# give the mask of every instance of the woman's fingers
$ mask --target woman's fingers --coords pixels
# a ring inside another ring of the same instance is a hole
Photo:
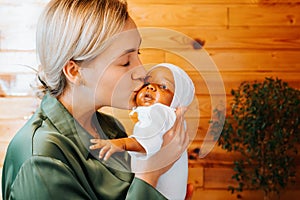
[[[186,193],[185,200],[191,200],[193,196],[194,189],[193,184],[189,183],[188,185],[187,183],[187,189]]]
[[[168,144],[174,139],[176,139],[176,142],[181,143],[185,141],[186,139],[187,134],[183,134],[185,133],[184,126],[184,115],[187,109],[186,107],[181,107],[177,109],[176,110],[176,120],[173,126],[164,136],[164,141],[163,145],[167,145]]]

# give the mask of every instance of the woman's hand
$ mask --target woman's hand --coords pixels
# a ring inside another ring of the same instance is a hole
[[[183,116],[187,109],[185,108],[178,108],[176,111],[176,120],[173,127],[166,133],[164,135],[163,140],[163,144],[161,150],[147,160],[139,161],[141,160],[132,160],[132,166],[133,170],[136,174],[136,177],[141,179],[148,183],[154,187],[156,187],[157,182],[159,177],[163,174],[170,169],[175,162],[182,154],[186,149],[189,143],[189,138],[187,133],[184,129],[184,120]]]
[[[185,129],[184,128],[184,115],[187,109],[188,108],[182,107],[177,109],[176,110],[176,120],[173,127],[165,134],[164,133],[163,141],[164,139],[163,146],[165,146],[171,143],[170,142],[174,143],[173,147],[175,147],[176,143],[178,145],[176,150],[177,151],[181,154],[187,147],[189,143],[189,137]],[[179,147],[181,147],[181,148],[177,148]]]
[[[192,200],[193,192],[194,192],[194,188],[192,184],[190,182],[188,185],[187,183],[187,188],[186,193],[185,200]]]

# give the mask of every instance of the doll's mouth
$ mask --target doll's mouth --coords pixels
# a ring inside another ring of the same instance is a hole
[[[153,99],[151,94],[147,93],[144,95],[144,101],[151,101]]]

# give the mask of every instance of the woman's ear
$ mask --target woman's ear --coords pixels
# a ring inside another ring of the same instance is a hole
[[[71,60],[64,66],[63,70],[63,74],[64,72],[66,78],[70,83],[78,85],[81,84],[81,80],[80,67],[77,63],[72,60]]]

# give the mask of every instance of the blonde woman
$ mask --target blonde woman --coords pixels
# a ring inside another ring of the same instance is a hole
[[[92,138],[119,138],[127,136],[122,127],[113,117],[97,112],[102,106],[109,106],[124,109],[130,109],[135,106],[134,99],[137,91],[142,87],[145,71],[138,56],[141,39],[134,22],[128,15],[126,2],[121,0],[52,0],[41,15],[37,28],[37,51],[40,63],[39,78],[43,85],[44,96],[40,106],[32,117],[16,135],[11,142],[8,148],[3,168],[2,183],[2,199],[122,199],[166,199],[155,188],[158,178],[167,171],[188,145],[188,137],[182,126],[182,119],[185,108],[176,110],[177,119],[173,127],[165,134],[164,145],[172,145],[176,147],[168,157],[175,160],[169,164],[153,171],[141,171],[135,174],[130,172],[128,154],[123,152],[112,156],[109,162],[103,162],[96,159],[99,152],[89,151],[88,147]]]

